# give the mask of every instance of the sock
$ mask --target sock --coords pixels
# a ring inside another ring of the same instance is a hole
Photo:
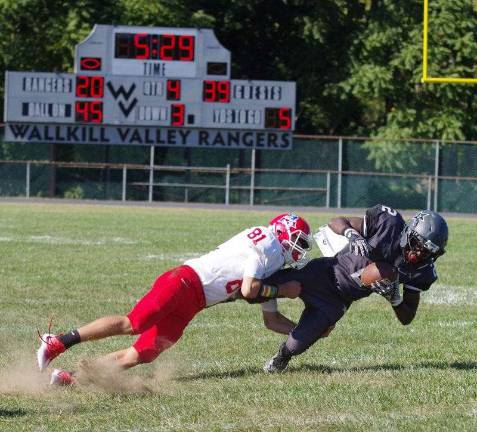
[[[286,344],[286,342],[284,342],[280,347],[279,349],[279,353],[281,357],[290,360],[293,355],[293,354],[289,349]]]
[[[59,340],[64,344],[65,348],[68,348],[76,344],[81,342],[80,336],[77,330],[75,329],[67,333],[58,337]]]

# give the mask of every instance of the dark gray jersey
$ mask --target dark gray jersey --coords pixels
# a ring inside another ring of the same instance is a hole
[[[265,280],[265,283],[269,283],[278,284],[293,280],[300,282],[302,286],[300,297],[306,304],[314,304],[317,298],[333,301],[333,299],[339,298],[349,304],[353,301],[370,295],[372,291],[359,285],[356,273],[370,263],[368,259],[360,256],[356,256],[350,253],[328,258],[319,258],[311,260],[305,267],[299,270],[293,269],[287,269],[281,270]]]
[[[371,208],[367,209],[363,224],[363,235],[367,240],[371,247],[371,251],[369,257],[371,261],[383,261],[393,265],[398,269],[400,277],[400,282],[404,284],[404,288],[419,291],[426,291],[437,278],[437,275],[433,263],[412,265],[405,262],[400,244],[401,234],[404,228],[405,223],[400,213],[393,209],[383,205],[379,204]]]
[[[299,270],[293,269],[280,270],[268,278],[263,282],[278,284],[293,280],[299,281],[302,286],[300,297],[306,305],[298,323],[289,336],[286,343],[288,349],[296,355],[304,351],[310,346],[331,326],[339,321],[353,301],[371,295],[371,290],[360,286],[352,275],[370,262],[365,258],[351,254],[346,254],[328,258],[319,258],[311,260],[305,267]]]

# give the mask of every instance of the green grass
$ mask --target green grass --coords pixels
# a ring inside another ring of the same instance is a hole
[[[45,330],[52,315],[55,331],[71,329],[102,315],[126,313],[160,273],[210,249],[248,225],[266,222],[273,212],[67,205],[1,204],[0,209],[0,320],[1,332],[0,365],[0,431],[162,431],[281,430],[368,431],[477,430],[477,219],[450,219],[449,252],[438,262],[439,282],[425,295],[413,324],[401,327],[385,300],[375,295],[352,306],[330,337],[318,343],[293,361],[288,372],[274,377],[262,373],[262,366],[284,338],[264,329],[259,307],[242,302],[216,306],[199,314],[180,341],[151,365],[137,367],[125,375],[126,383],[136,376],[153,389],[153,393],[115,392],[83,387],[72,389],[50,389],[35,368],[36,329]],[[95,356],[131,345],[133,339],[118,337],[74,347],[54,362],[54,366],[74,368],[81,358]],[[301,301],[280,301],[280,309],[295,320],[300,316]],[[315,229],[331,215],[304,213]]]

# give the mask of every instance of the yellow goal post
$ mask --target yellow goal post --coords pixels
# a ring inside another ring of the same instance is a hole
[[[428,77],[428,46],[429,40],[428,36],[429,32],[429,0],[424,0],[423,27],[423,53],[422,57],[423,61],[422,68],[422,76],[421,83],[448,83],[469,84],[473,84],[477,83],[477,78],[453,77]]]

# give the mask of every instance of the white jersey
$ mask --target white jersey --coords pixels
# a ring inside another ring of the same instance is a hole
[[[285,260],[280,243],[269,229],[263,226],[246,229],[219,246],[213,251],[198,258],[189,260],[184,263],[194,269],[198,275],[203,285],[207,307],[225,301],[240,289],[242,280],[245,276],[253,277],[257,279],[264,279],[283,267]]]

